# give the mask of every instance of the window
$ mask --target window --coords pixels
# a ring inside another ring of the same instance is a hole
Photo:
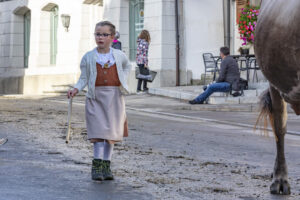
[[[137,43],[136,45],[137,38],[140,33],[144,27],[144,0],[131,0],[130,3],[130,27],[130,58],[131,60],[135,60],[136,54],[136,49]]]
[[[30,50],[30,35],[31,19],[31,12],[29,11],[25,13],[24,18],[24,67],[27,68],[28,68],[28,62]]]
[[[58,8],[56,5],[55,7],[51,9],[50,18],[50,63],[51,65],[55,65],[56,64],[57,48],[57,38],[58,20]]]

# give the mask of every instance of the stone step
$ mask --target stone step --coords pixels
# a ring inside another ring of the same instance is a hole
[[[61,94],[65,93],[66,94],[68,90],[73,86],[69,85],[52,85],[52,90],[44,91],[42,92],[45,94],[53,94],[53,93],[57,94]]]
[[[257,89],[245,90],[243,96],[235,97],[231,96],[229,93],[217,92],[211,95],[208,101],[209,104],[254,104],[258,103],[259,99],[259,97],[264,90],[265,89],[259,88],[261,89]],[[150,88],[149,90],[149,94],[157,95],[162,96],[179,99],[182,100],[189,100],[193,99],[203,92],[202,86],[188,86],[184,87],[178,87],[156,88]]]

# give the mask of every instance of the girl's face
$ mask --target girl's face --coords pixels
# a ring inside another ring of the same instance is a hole
[[[111,32],[109,26],[97,26],[95,29],[95,41],[99,49],[106,49],[110,48],[111,44],[113,41],[114,37]]]

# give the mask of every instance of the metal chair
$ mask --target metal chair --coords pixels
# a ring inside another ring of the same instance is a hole
[[[255,76],[256,78],[256,82],[258,82],[258,77],[257,70],[260,70],[259,66],[257,64],[256,58],[251,58],[250,57],[249,62],[247,69],[248,70],[247,73],[247,78],[249,81],[250,71],[250,70],[254,70],[252,80],[253,83],[254,81]]]
[[[215,80],[216,76],[216,72],[220,71],[218,69],[218,65],[217,67],[218,60],[215,60],[215,59],[212,53],[203,53],[203,59],[205,68],[204,81],[204,85],[206,85],[206,73],[209,72],[213,72],[214,76],[213,75],[213,80]]]

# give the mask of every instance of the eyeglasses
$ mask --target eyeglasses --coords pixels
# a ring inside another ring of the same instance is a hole
[[[112,35],[113,34],[104,33],[102,34],[98,33],[93,34],[96,36],[94,37],[105,37],[105,38]]]

